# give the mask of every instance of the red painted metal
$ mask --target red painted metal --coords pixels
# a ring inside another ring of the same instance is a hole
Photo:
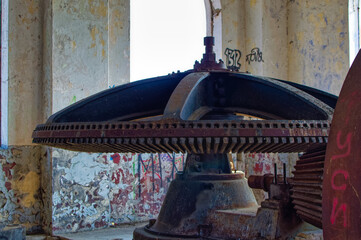
[[[361,165],[361,66],[361,53],[359,52],[347,75],[338,100],[336,107],[329,138],[329,142],[327,146],[323,184],[322,219],[325,240],[330,240],[361,239],[361,201],[360,197],[361,193],[361,183],[360,179]]]

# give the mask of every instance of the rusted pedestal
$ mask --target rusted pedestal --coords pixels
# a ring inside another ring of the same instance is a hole
[[[257,208],[257,202],[243,175],[239,174],[232,174],[230,169],[228,160],[226,155],[216,154],[203,155],[190,155],[187,159],[185,170],[183,173],[177,175],[177,178],[171,183],[157,220],[151,221],[149,225],[141,229],[136,229],[134,233],[134,239],[160,239],[183,238],[195,238],[211,236],[214,231],[213,226],[213,220],[217,210],[222,210],[248,208],[253,207]]]
[[[230,169],[228,160],[226,155],[218,154],[192,155],[188,156],[185,169],[171,184],[157,220],[151,220],[147,226],[135,230],[133,236],[135,240],[178,239],[286,239],[307,227],[293,210],[289,192],[291,187],[288,183],[275,184],[269,183],[270,199],[263,202],[261,207],[257,205],[254,195],[242,174],[232,174]]]

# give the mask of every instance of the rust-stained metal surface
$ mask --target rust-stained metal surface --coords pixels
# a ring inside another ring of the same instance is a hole
[[[274,178],[274,175],[272,174],[266,174],[264,175],[252,175],[248,177],[248,184],[250,188],[259,189],[261,189],[267,192],[271,191],[270,190],[270,186],[273,182]]]
[[[293,171],[294,176],[292,179],[292,202],[297,213],[303,220],[319,228],[322,228],[322,190],[324,169],[324,165],[326,149],[325,147],[321,148],[315,149],[309,151],[302,155],[298,161],[296,162],[295,171]]]
[[[329,142],[327,146],[325,163],[322,196],[322,221],[324,232],[324,237],[326,240],[361,239],[361,220],[360,216],[361,208],[361,201],[360,197],[361,191],[361,183],[360,179],[361,165],[361,149],[360,147],[361,139],[361,55],[359,51],[348,73],[341,91],[340,96],[335,109],[335,113],[330,134]]]
[[[231,174],[227,156],[222,154],[212,155],[202,155],[189,155],[184,172],[177,175],[177,179],[172,182],[157,219],[150,220],[148,225],[143,228],[136,229],[134,233],[134,239],[140,240],[171,239],[265,239],[269,240],[276,239],[288,239],[296,234],[305,225],[294,211],[290,196],[290,189],[291,185],[282,180],[277,183],[267,183],[270,194],[270,198],[258,206],[253,194],[247,185],[247,181],[242,174]],[[270,175],[263,178],[269,180]]]
[[[299,120],[291,121],[245,121],[210,120],[206,121],[185,121],[137,122],[83,123],[64,123],[39,125],[33,135],[35,143],[77,151],[96,152],[169,152],[209,153],[250,152],[302,152],[311,147],[326,145],[329,128],[328,120],[310,121]]]
[[[134,234],[135,239],[147,239],[139,236],[150,235],[154,237],[149,239],[157,239],[156,236],[170,237],[193,238],[209,236],[216,236],[217,230],[212,227],[213,221],[210,219],[215,215],[217,210],[226,210],[248,208],[253,208],[257,209],[258,205],[252,192],[247,185],[247,181],[242,174],[232,174],[227,155],[223,154],[208,154],[195,155],[189,154],[187,158],[186,165],[183,173],[178,174],[175,180],[171,183],[157,220],[143,229],[136,230]]]
[[[196,62],[193,70],[128,84],[101,92],[75,104],[51,116],[45,124],[38,125],[33,133],[34,143],[77,151],[96,152],[144,152],[148,153],[175,152],[188,153],[185,169],[171,183],[157,220],[151,220],[149,225],[134,232],[134,239],[178,239],[189,238],[222,239],[242,238],[247,239],[285,239],[295,233],[302,222],[292,207],[290,195],[290,186],[284,175],[284,181],[278,181],[277,172],[272,184],[269,176],[251,179],[251,184],[269,192],[270,199],[262,203],[262,208],[259,209],[253,194],[242,175],[232,173],[226,153],[253,152],[302,152],[312,149],[326,146],[336,98],[323,92],[303,86],[274,79],[233,72],[225,68],[222,61],[216,62],[213,48],[214,38],[205,38],[206,51],[200,64]],[[160,98],[154,98],[154,92],[160,92]]]
[[[302,152],[311,147],[324,146],[327,142],[330,121],[332,117],[335,98],[321,91],[269,78],[253,76],[249,74],[232,72],[222,67],[222,62],[217,63],[211,46],[214,42],[206,38],[206,53],[201,63],[195,63],[195,70],[128,84],[101,92],[75,104],[51,116],[45,124],[38,125],[33,134],[32,142],[76,151],[99,152],[174,152],[201,154],[239,152]],[[152,97],[155,91],[161,93],[159,98]],[[258,119],[257,121],[247,120],[245,116]]]

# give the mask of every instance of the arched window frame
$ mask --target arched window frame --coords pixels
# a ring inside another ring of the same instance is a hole
[[[206,25],[207,23],[206,30],[207,36],[214,36],[215,38],[215,43],[214,50],[216,54],[217,60],[222,58],[222,22],[221,1],[219,0],[204,0],[206,9]]]
[[[8,144],[8,24],[9,18],[8,14],[9,10],[9,0],[1,0],[1,86],[1,103],[0,101],[1,107],[1,147],[6,148]]]
[[[359,9],[360,5],[360,0],[349,0],[349,7],[348,5],[349,13],[348,15],[349,19],[349,65],[351,66],[352,63],[358,52],[360,48],[360,13]]]
[[[205,29],[205,36],[215,36],[215,43],[214,50],[216,54],[216,60],[221,59],[223,54],[222,47],[222,21],[221,4],[221,0],[203,0],[204,2],[206,18],[205,17],[206,22]],[[135,45],[132,44],[132,37],[135,37],[131,32],[130,37],[131,45],[130,49],[131,55],[130,53],[131,75],[131,81],[139,80],[139,77],[134,77],[132,73],[135,65],[132,65],[132,59],[134,59],[134,55],[132,53]],[[198,58],[192,59],[192,61],[201,60],[201,54]],[[131,18],[136,14],[131,12],[130,16]],[[201,52],[204,51],[202,46]],[[154,77],[153,75],[148,77]],[[176,70],[175,68],[171,70]],[[131,28],[132,30],[132,25]]]

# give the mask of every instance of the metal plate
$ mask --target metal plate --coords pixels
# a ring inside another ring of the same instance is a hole
[[[338,101],[336,107],[329,138],[329,142],[327,146],[324,176],[323,187],[322,221],[324,232],[324,238],[327,240],[361,239],[361,201],[360,197],[361,191],[361,54],[359,53],[351,67],[346,78]]]

